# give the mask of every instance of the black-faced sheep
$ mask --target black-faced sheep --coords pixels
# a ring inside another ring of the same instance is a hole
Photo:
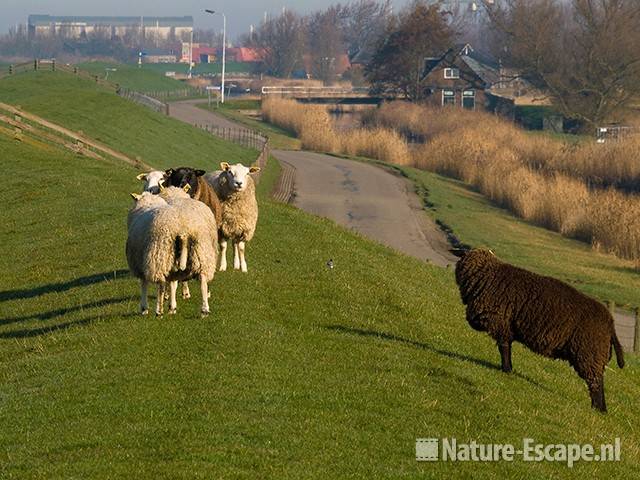
[[[500,261],[490,250],[475,249],[467,252],[453,251],[462,258],[457,263],[455,273],[462,300],[466,307],[466,318],[472,328],[486,332],[497,342],[504,372],[511,372],[511,343],[516,340],[533,351],[547,357],[568,361],[588,386],[593,408],[606,412],[603,373],[611,357],[611,346],[615,349],[618,364],[621,369],[624,365],[623,351],[615,332],[613,318],[605,306],[563,282],[550,277],[542,276]]]
[[[222,202],[222,222],[220,226],[220,244],[221,248],[220,257],[220,270],[223,271],[227,269],[226,256],[227,240],[231,239],[234,247],[234,269],[239,269],[243,272],[247,272],[247,264],[245,258],[245,243],[252,239],[255,232],[258,216],[258,208],[255,190],[255,184],[250,174],[258,172],[260,168],[255,166],[247,167],[239,163],[230,166],[227,162],[221,162],[221,171],[207,175],[206,179],[213,187]]]
[[[185,193],[186,201],[168,203],[164,198],[144,191],[142,195],[132,194],[135,203],[128,216],[128,235],[126,247],[126,254],[129,267],[133,275],[141,280],[141,296],[140,309],[143,314],[148,313],[147,298],[147,288],[149,283],[156,283],[158,290],[156,309],[156,315],[162,315],[164,296],[167,282],[171,283],[171,313],[175,312],[175,293],[176,281],[184,281],[196,277],[200,278],[202,294],[202,315],[209,314],[208,291],[208,282],[213,278],[217,261],[217,227],[212,212],[200,202],[193,201]]]

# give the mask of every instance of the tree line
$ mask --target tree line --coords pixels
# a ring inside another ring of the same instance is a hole
[[[588,126],[598,125],[617,118],[629,107],[640,101],[640,2],[636,0],[482,0],[470,3],[468,8],[455,8],[458,2],[415,0],[397,13],[392,12],[390,1],[361,0],[348,4],[338,4],[303,17],[290,10],[267,20],[252,34],[243,37],[243,44],[261,49],[264,56],[263,71],[274,76],[289,77],[306,63],[311,65],[310,75],[327,83],[335,78],[335,59],[346,52],[350,61],[365,65],[364,76],[373,94],[400,97],[420,103],[427,94],[424,72],[426,59],[441,56],[456,44],[470,42],[474,48],[491,55],[497,62],[546,96],[559,112]]]

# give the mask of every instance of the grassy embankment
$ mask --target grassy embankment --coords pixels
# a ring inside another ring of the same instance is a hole
[[[639,461],[638,410],[633,407],[639,394],[638,360],[629,356],[626,370],[611,369],[605,373],[610,413],[605,416],[590,410],[585,386],[565,363],[545,360],[517,346],[514,353],[515,375],[500,374],[494,343],[467,327],[451,273],[396,253],[325,221],[268,200],[268,190],[277,175],[277,164],[270,163],[260,186],[261,215],[257,235],[248,248],[250,273],[222,272],[212,283],[212,316],[200,320],[198,298],[180,302],[178,315],[161,319],[137,316],[137,282],[127,276],[124,252],[126,212],[131,203],[127,193],[140,187],[131,168],[74,156],[47,146],[28,145],[0,136],[0,155],[11,169],[11,180],[0,193],[5,210],[0,238],[5,252],[0,261],[0,471],[2,478],[192,478],[196,476],[224,478],[376,477],[577,478],[586,476],[633,477]],[[88,104],[95,105],[103,121],[83,129],[133,156],[141,147],[129,130],[146,131],[147,147],[158,151],[144,158],[161,167],[172,161],[172,152],[160,153],[175,140],[189,152],[179,160],[207,168],[226,146],[165,118],[80,82],[72,90],[56,89],[51,75],[43,85],[36,74],[10,93],[25,108],[76,129],[76,116],[64,115],[46,101],[55,98],[83,116]],[[607,443],[622,438],[622,460],[618,463],[580,463],[572,469],[554,463],[415,463],[413,446],[417,437],[455,437],[460,441],[520,444],[524,436],[546,443]],[[7,84],[0,82],[0,100],[6,101]],[[324,262],[333,257],[336,267],[328,271]]]
[[[51,120],[75,131],[81,130],[86,134],[114,148],[134,156],[139,156],[149,164],[164,167],[180,165],[198,165],[207,169],[216,169],[219,161],[251,161],[253,153],[175,120],[158,114],[117,96],[110,91],[98,89],[90,82],[59,71],[23,74],[3,79],[0,88],[0,102],[19,105],[27,111]]]
[[[86,62],[77,65],[79,68],[92,74],[97,75],[104,79],[117,83],[126,88],[141,92],[168,92],[187,89],[188,85],[172,78],[168,77],[154,69],[149,69],[145,64],[141,69],[136,65],[99,62]]]

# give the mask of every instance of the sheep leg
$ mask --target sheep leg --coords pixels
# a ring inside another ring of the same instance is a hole
[[[189,287],[187,282],[185,281],[183,282],[182,283],[182,298],[184,299],[188,299],[191,297]]]
[[[164,302],[165,284],[164,282],[160,282],[158,283],[157,284],[157,294],[156,311],[156,315],[158,316],[162,316],[163,314]]]
[[[239,243],[235,240],[233,241],[234,251],[234,270],[239,270],[240,268],[240,260],[239,247]]]
[[[141,290],[140,307],[140,311],[142,315],[147,315],[148,313],[148,296],[147,292],[148,288],[148,281],[146,280],[141,280]]]
[[[607,410],[605,399],[604,384],[604,380],[602,375],[598,379],[591,381],[587,381],[591,399],[592,408],[600,411],[606,414]]]
[[[511,351],[511,342],[498,342],[498,346],[501,356],[501,367],[503,372],[508,373],[512,372]]]
[[[203,317],[208,315],[210,313],[210,309],[208,300],[209,296],[207,280],[204,274],[200,274],[200,282],[202,301],[202,306],[201,313]]]
[[[226,250],[227,252],[227,240],[225,239],[220,239],[219,243],[220,245],[220,262],[219,271],[226,271],[227,267]]]
[[[168,313],[172,315],[176,313],[177,306],[176,295],[178,285],[178,281],[173,281],[171,282],[170,283],[170,306],[169,311]]]
[[[240,259],[240,261],[241,271],[245,273],[247,272],[247,266],[245,258],[245,243],[244,241],[240,241],[239,243],[238,241],[238,248]]]

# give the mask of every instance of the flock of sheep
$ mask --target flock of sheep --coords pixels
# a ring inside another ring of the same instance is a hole
[[[246,167],[241,164],[230,165],[223,161],[220,171],[205,175],[205,171],[187,167],[142,173],[136,178],[145,182],[142,194],[132,193],[135,202],[128,215],[128,236],[126,246],[126,254],[130,272],[141,281],[140,310],[142,314],[148,314],[147,291],[150,282],[157,286],[156,315],[163,315],[165,294],[169,294],[169,314],[175,313],[177,307],[176,296],[178,280],[183,282],[183,298],[191,297],[186,281],[197,277],[200,281],[202,300],[201,314],[206,315],[210,313],[208,285],[216,271],[220,246],[220,271],[227,269],[226,255],[227,243],[230,239],[234,249],[234,268],[246,273],[245,245],[254,235],[258,217],[258,208],[255,192],[255,184],[250,174],[258,172],[260,167]]]
[[[165,294],[169,296],[171,314],[176,312],[177,281],[183,282],[183,298],[189,298],[188,279],[199,278],[202,297],[202,316],[210,313],[208,285],[215,273],[220,249],[219,270],[227,270],[226,256],[227,242],[231,240],[234,250],[234,268],[246,273],[245,244],[254,236],[258,215],[254,181],[250,175],[260,168],[222,162],[220,170],[208,175],[202,170],[184,167],[140,174],[137,178],[145,182],[143,194],[132,194],[135,202],[128,215],[128,234],[126,253],[130,270],[141,282],[140,311],[148,314],[147,289],[150,282],[157,285],[156,315],[163,315]],[[490,250],[451,250],[460,257],[455,272],[468,323],[476,330],[486,332],[497,342],[504,372],[511,372],[511,343],[517,340],[538,354],[568,361],[588,386],[593,408],[606,412],[604,389],[604,370],[614,348],[619,367],[624,367],[624,355],[616,334],[612,315],[601,303],[581,293],[566,283],[521,269],[500,261]]]

